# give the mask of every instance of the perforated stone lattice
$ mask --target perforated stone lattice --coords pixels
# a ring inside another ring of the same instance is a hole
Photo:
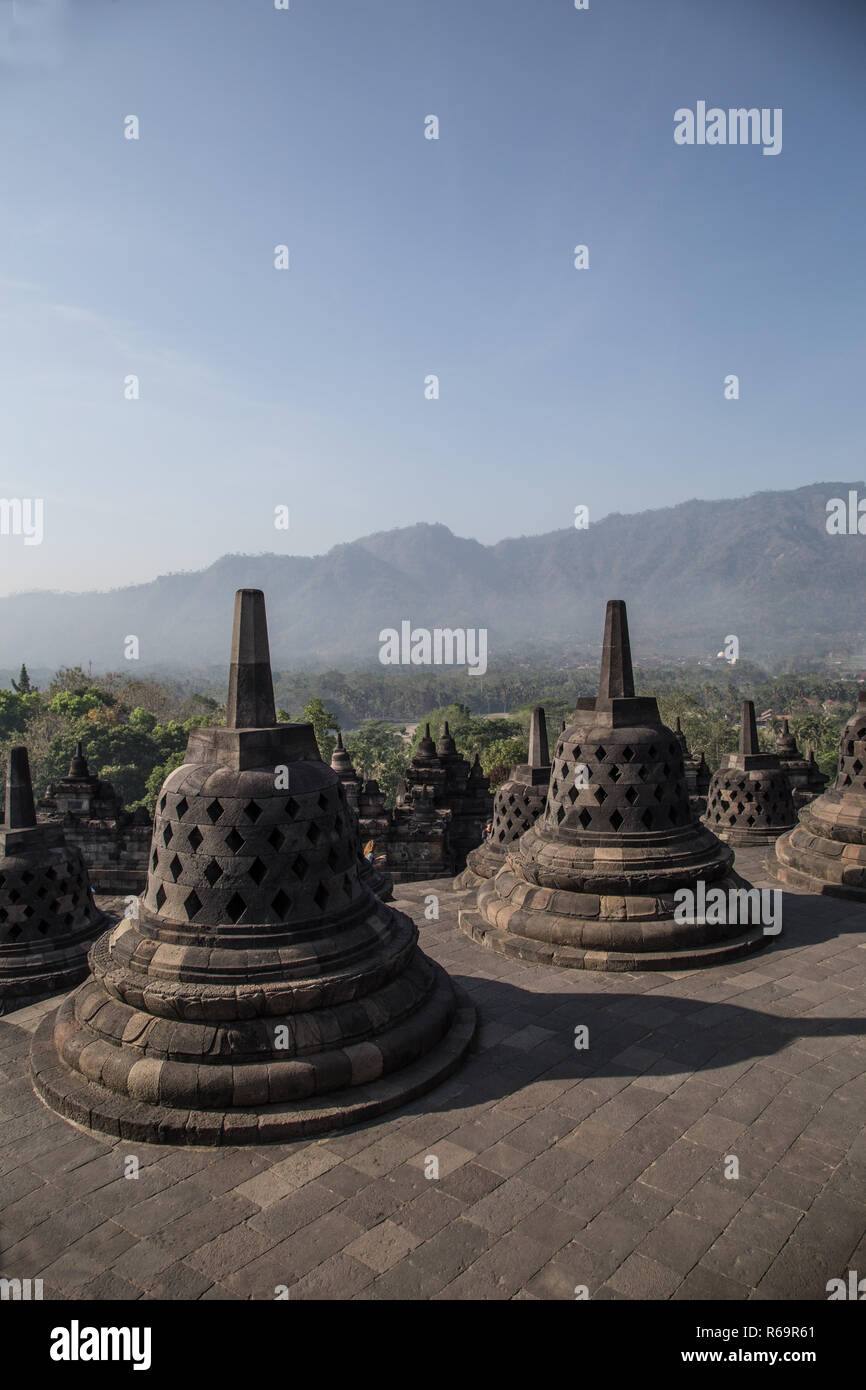
[[[646,742],[633,737],[628,741],[619,741],[616,730],[609,730],[604,740],[568,738],[568,729],[555,748],[545,824],[588,831],[637,833],[669,829],[688,824],[691,818],[681,749],[675,739],[660,734]]]
[[[763,773],[754,773],[721,770],[714,778],[710,789],[705,820],[714,829],[724,830],[736,827],[756,830],[790,827],[794,819],[790,790],[784,774],[767,768]]]
[[[866,723],[860,723],[852,731],[849,727],[844,731],[840,746],[839,767],[835,786],[840,790],[847,790],[855,792],[866,792]]]
[[[83,860],[77,852],[66,847],[61,854],[52,856],[47,868],[37,866],[26,858],[7,858],[0,873],[0,946],[7,944],[19,947],[61,937],[64,932],[73,933],[98,920],[99,914],[93,902]]]
[[[166,792],[159,800],[151,850],[147,905],[172,921],[204,926],[222,920],[234,924],[286,922],[291,915],[304,918],[343,908],[358,894],[356,862],[359,849],[357,827],[347,810],[345,789],[338,783],[312,792],[256,797],[198,796]]]
[[[494,799],[493,821],[491,839],[494,844],[505,845],[513,842],[534,824],[544,807],[546,796],[546,788],[542,786],[532,786],[512,780],[504,783],[497,789]]]

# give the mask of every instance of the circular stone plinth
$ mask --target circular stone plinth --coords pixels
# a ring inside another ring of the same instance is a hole
[[[504,956],[535,964],[586,970],[618,971],[685,970],[728,961],[762,949],[770,940],[761,926],[748,927],[740,937],[703,944],[695,943],[676,948],[632,952],[609,949],[587,948],[527,937],[489,924],[478,911],[464,909],[459,912],[459,928],[479,944]]]
[[[111,1092],[64,1065],[55,1044],[55,1028],[60,1009],[43,1018],[33,1039],[31,1060],[34,1088],[46,1104],[69,1120],[88,1129],[101,1131],[124,1140],[194,1146],[240,1145],[274,1143],[340,1130],[363,1122],[409,1102],[438,1085],[457,1069],[468,1049],[476,1028],[475,1008],[462,992],[455,991],[447,975],[437,966],[437,992],[457,994],[457,1006],[448,1031],[430,1051],[396,1071],[369,1082],[292,1102],[209,1111],[180,1108],[138,1101]]]

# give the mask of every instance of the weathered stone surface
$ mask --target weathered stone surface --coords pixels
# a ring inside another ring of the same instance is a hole
[[[79,851],[87,866],[93,891],[111,894],[138,894],[146,884],[149,848],[152,832],[151,818],[142,807],[130,812],[126,810],[111,784],[91,775],[80,741],[66,776],[51,784],[37,806],[41,820],[62,826],[66,843]]]
[[[866,691],[860,690],[857,710],[842,732],[837,777],[832,787],[802,808],[797,826],[776,841],[776,873],[782,881],[810,892],[824,894],[866,902]]]
[[[0,832],[0,1009],[14,1007],[23,1000],[44,998],[75,985],[87,974],[87,952],[95,936],[104,929],[108,922],[94,904],[87,869],[78,850],[67,844],[59,826],[37,824],[26,747],[11,748],[8,756],[4,823]]]
[[[703,820],[719,838],[735,845],[770,843],[793,825],[796,819],[789,780],[776,753],[761,753],[759,749],[754,703],[747,699],[743,704],[738,752],[724,755],[722,765],[712,779],[707,797],[707,808]]]
[[[338,732],[336,745],[331,760],[331,768],[337,774],[343,787],[349,812],[358,821],[361,849],[359,853],[359,872],[362,879],[372,892],[383,901],[389,901],[393,896],[393,881],[383,867],[384,855],[382,850],[387,832],[387,816],[383,827],[375,826],[371,827],[361,821],[361,800],[364,790],[362,781],[357,775],[342,741],[342,734]],[[368,860],[363,851],[363,846],[371,841],[373,845],[373,858]],[[381,803],[384,809],[384,796]]]
[[[720,961],[764,946],[762,928],[703,920],[677,921],[673,894],[684,887],[696,892],[698,882],[724,890],[747,886],[732,869],[733,853],[692,817],[681,748],[673,732],[662,724],[654,697],[635,697],[624,602],[610,601],[607,610],[599,697],[579,700],[574,717],[557,742],[545,812],[508,852],[504,867],[477,890],[476,905],[460,911],[460,929],[491,949],[535,963],[550,963],[582,969],[623,970],[681,968]]]
[[[99,940],[91,953],[91,977],[41,1026],[33,1045],[33,1080],[45,1100],[63,1114],[93,1128],[174,1144],[261,1143],[337,1128],[390,1108],[421,1093],[457,1067],[473,1033],[474,1013],[458,999],[447,975],[418,950],[415,924],[374,897],[359,869],[358,825],[339,776],[321,762],[311,724],[264,724],[273,714],[263,594],[240,590],[236,605],[227,726],[193,730],[185,763],[167,778],[158,801],[147,883],[136,912]]]

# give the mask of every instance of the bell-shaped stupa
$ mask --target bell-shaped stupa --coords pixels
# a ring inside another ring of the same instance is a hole
[[[90,953],[91,975],[39,1028],[33,1046],[34,1084],[48,1104],[73,1121],[129,1139],[188,1144],[263,1143],[340,1128],[394,1108],[433,1087],[457,1067],[474,1031],[474,1010],[457,996],[448,975],[420,951],[414,922],[379,901],[359,878],[357,830],[339,777],[321,761],[311,723],[276,723],[263,593],[242,589],[236,599],[226,727],[200,727],[190,733],[185,762],[165,780],[157,805],[147,886],[133,915],[101,937]]]
[[[788,718],[784,718],[781,731],[776,742],[776,751],[782,767],[787,774],[792,790],[794,810],[798,811],[825,790],[829,779],[820,769],[815,761],[813,750],[808,758],[804,757],[797,745],[796,738],[790,730]]]
[[[655,697],[635,697],[625,604],[618,600],[608,602],[599,697],[579,700],[572,722],[557,741],[545,811],[509,850],[503,869],[477,889],[477,906],[460,911],[460,929],[495,951],[533,961],[587,969],[624,970],[685,968],[725,960],[759,948],[766,941],[762,927],[703,920],[699,906],[689,914],[674,897],[677,890],[689,890],[696,906],[711,886],[727,892],[748,886],[732,870],[733,853],[691,815],[681,751],[673,731],[662,724]]]
[[[504,864],[507,851],[520,836],[533,825],[544,809],[551,770],[545,714],[542,706],[535,706],[531,713],[527,764],[517,765],[511,769],[509,778],[498,787],[494,796],[491,831],[481,845],[468,853],[466,869],[455,879],[454,887],[460,889],[474,887],[494,876]]]
[[[776,841],[774,870],[782,882],[809,892],[866,902],[866,690],[860,690],[857,710],[841,734],[838,771],[834,784],[800,811],[798,824]]]
[[[342,733],[338,730],[336,746],[333,751],[330,765],[341,781],[350,813],[360,822],[360,804],[364,785],[353,767],[350,755],[343,745]],[[359,870],[361,877],[376,895],[386,902],[393,897],[393,881],[388,873],[372,858],[368,858],[364,851],[367,844],[372,842],[373,846],[371,853],[375,856],[376,842],[376,832],[368,836],[365,827],[359,824]]]
[[[37,821],[26,747],[13,747],[8,754],[4,822],[0,829],[0,1010],[69,989],[87,976],[87,952],[95,936],[105,929],[107,920],[94,903],[87,870],[79,850],[67,844],[61,826]]]
[[[707,797],[707,809],[703,819],[713,832],[728,843],[744,846],[770,843],[793,825],[796,819],[789,779],[776,753],[762,753],[759,747],[754,702],[746,699],[743,703],[738,752],[724,754],[721,766],[712,779]]]

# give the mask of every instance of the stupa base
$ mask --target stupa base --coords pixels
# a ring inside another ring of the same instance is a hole
[[[33,1087],[49,1107],[74,1124],[128,1141],[190,1146],[253,1145],[276,1143],[337,1131],[369,1120],[408,1103],[437,1086],[458,1068],[468,1049],[477,1026],[474,1005],[457,990],[457,1007],[447,1032],[427,1053],[409,1064],[374,1081],[299,1101],[210,1111],[179,1108],[132,1100],[129,1096],[117,1094],[71,1070],[58,1056],[54,1034],[57,1010],[46,1016],[40,1023],[33,1040],[31,1056]]]
[[[776,844],[775,860],[769,860],[769,868],[777,879],[788,886],[813,894],[829,896],[866,904],[866,848],[862,844],[826,838],[812,833],[802,821],[792,832],[779,839]]]
[[[740,936],[703,945],[690,945],[637,952],[582,947],[528,937],[489,924],[477,910],[462,910],[459,914],[459,929],[479,944],[499,954],[528,963],[577,969],[615,972],[663,970],[687,970],[726,962],[763,949],[770,939],[761,926],[750,927]]]
[[[41,951],[12,951],[6,948],[0,953],[0,1014],[71,990],[86,978],[89,970],[88,953],[94,941],[111,924],[106,916],[100,916],[96,923],[89,923],[85,929],[63,947],[47,943]]]
[[[725,843],[735,847],[744,848],[754,847],[761,848],[775,844],[779,837],[793,829],[793,824],[755,831],[750,829],[741,829],[735,828],[728,831],[723,830],[716,826],[710,827],[718,839]]]

